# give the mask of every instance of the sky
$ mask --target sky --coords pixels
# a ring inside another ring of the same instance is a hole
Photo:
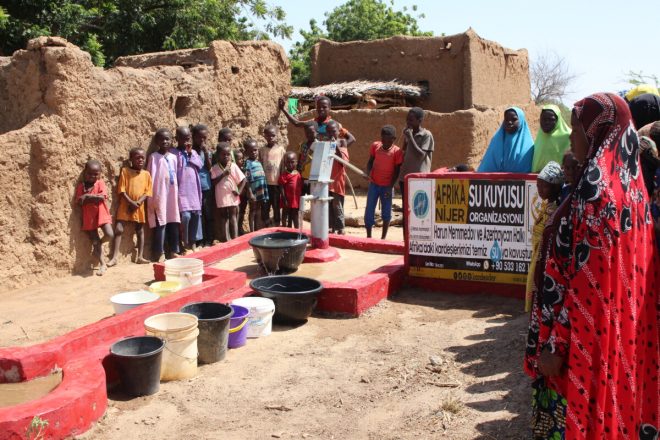
[[[568,105],[592,93],[606,91],[616,92],[628,88],[624,75],[631,70],[660,76],[660,57],[658,53],[660,42],[660,0],[648,0],[623,2],[612,0],[556,0],[552,2],[509,0],[502,2],[491,0],[456,0],[451,2],[440,0],[422,0],[410,1],[394,0],[394,9],[399,10],[406,6],[412,14],[425,13],[425,18],[418,19],[420,30],[432,31],[434,35],[462,33],[471,27],[483,38],[493,40],[510,49],[528,49],[531,61],[540,54],[552,52],[566,59],[572,73],[577,75],[564,102]],[[325,18],[323,14],[346,2],[343,0],[268,0],[269,4],[281,6],[287,13],[286,21],[295,29],[292,40],[274,39],[288,51],[295,41],[302,40],[299,29],[309,29],[309,20],[315,18],[320,24]],[[412,5],[417,5],[417,12],[410,11]]]

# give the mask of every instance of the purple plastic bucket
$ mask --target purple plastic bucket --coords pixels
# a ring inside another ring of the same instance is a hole
[[[238,348],[244,346],[247,341],[247,332],[248,328],[247,324],[249,316],[249,309],[241,306],[233,304],[229,306],[233,309],[233,314],[230,320],[230,326],[228,342],[228,348]]]

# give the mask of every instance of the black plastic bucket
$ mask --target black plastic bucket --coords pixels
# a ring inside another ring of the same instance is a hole
[[[141,336],[137,337],[131,337],[117,341],[111,346],[110,351],[115,361],[122,387],[124,392],[132,396],[142,396],[154,394],[159,390],[162,354],[165,344],[162,339],[152,336]]]
[[[268,274],[281,273],[288,273],[295,272],[304,259],[304,256],[309,239],[307,235],[301,233],[289,232],[275,232],[254,237],[249,240],[250,247],[252,246],[255,257],[258,263],[263,266]]]
[[[255,279],[250,282],[250,287],[266,298],[272,299],[275,304],[274,322],[296,324],[305,322],[311,315],[317,303],[317,297],[323,288],[321,283],[314,279],[296,276],[282,275],[280,276],[273,276],[263,277]]]
[[[179,310],[180,312],[194,315],[198,317],[199,336],[197,341],[199,354],[198,359],[200,363],[208,364],[216,362],[224,359],[227,351],[230,322],[233,310],[229,305],[213,302],[200,302],[188,304]]]

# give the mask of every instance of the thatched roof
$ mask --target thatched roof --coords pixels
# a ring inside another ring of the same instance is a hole
[[[334,100],[358,100],[365,97],[369,97],[378,98],[379,96],[386,97],[419,98],[426,96],[428,92],[427,88],[421,85],[401,82],[397,80],[387,81],[374,81],[358,80],[349,82],[331,84],[314,87],[293,87],[290,96],[305,101],[310,101],[319,96],[327,96]]]

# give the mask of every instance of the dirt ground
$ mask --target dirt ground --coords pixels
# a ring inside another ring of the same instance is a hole
[[[161,384],[160,393],[153,396],[126,400],[122,395],[113,395],[105,417],[81,439],[109,439],[143,438],[174,439],[188,438],[219,439],[315,438],[322,439],[470,439],[479,438],[512,439],[525,437],[529,388],[520,370],[526,319],[519,301],[497,298],[436,294],[407,288],[390,301],[386,301],[358,319],[339,320],[314,317],[298,328],[277,327],[271,336],[249,341],[246,346],[229,352],[225,361],[201,367],[195,379]]]
[[[270,336],[249,341],[246,347],[230,351],[225,361],[199,368],[199,375],[191,380],[163,383],[157,395],[132,399],[111,392],[107,413],[81,440],[141,438],[168,439],[257,439],[280,438],[359,439],[509,439],[526,438],[530,386],[521,369],[527,321],[520,301],[496,297],[441,294],[408,288],[356,319],[341,320],[315,316],[298,328],[276,327]],[[113,314],[108,299],[113,293],[140,288],[153,279],[151,265],[124,264],[110,270],[105,276],[72,276],[29,288],[0,293],[0,346],[35,344]],[[388,239],[402,238],[401,227],[392,227]],[[348,228],[347,233],[364,236],[364,229]],[[363,210],[363,196],[358,211]]]

